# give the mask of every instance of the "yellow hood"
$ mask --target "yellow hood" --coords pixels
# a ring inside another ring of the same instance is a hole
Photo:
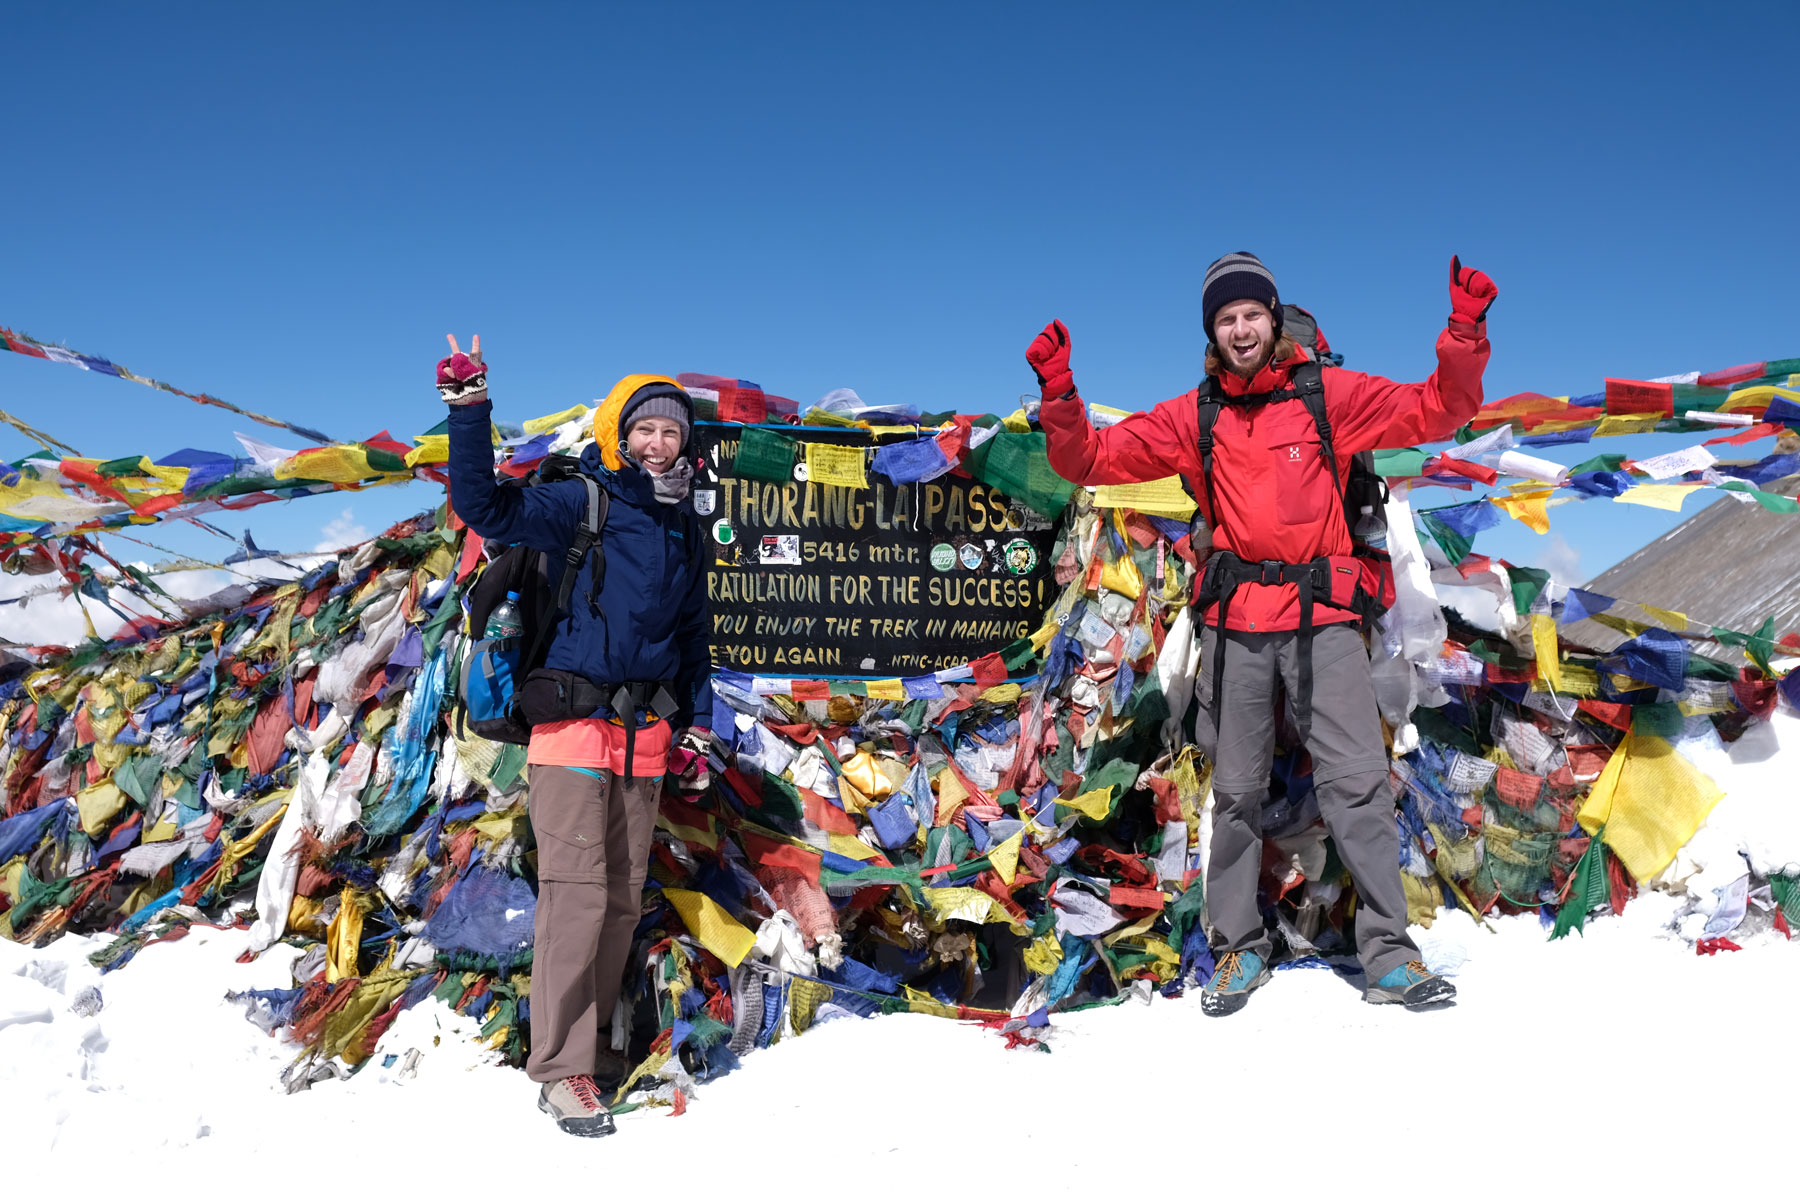
[[[649,374],[631,374],[619,380],[595,411],[593,422],[593,435],[605,465],[613,471],[621,470],[625,464],[618,447],[622,436],[619,422],[627,402],[640,390],[649,385],[667,385],[687,395],[675,379],[666,376]]]

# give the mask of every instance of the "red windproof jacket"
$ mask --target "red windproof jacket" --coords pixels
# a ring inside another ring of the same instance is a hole
[[[1350,555],[1351,536],[1313,420],[1300,400],[1222,404],[1214,429],[1213,484],[1219,513],[1206,511],[1194,390],[1095,431],[1078,399],[1045,402],[1040,413],[1051,466],[1066,479],[1084,485],[1145,482],[1177,473],[1185,477],[1212,530],[1214,547],[1231,550],[1244,560],[1304,563],[1323,555]],[[1321,374],[1340,475],[1347,474],[1352,453],[1446,439],[1475,415],[1482,402],[1482,375],[1490,353],[1484,323],[1471,327],[1451,326],[1437,338],[1438,370],[1423,383],[1403,383],[1326,365]],[[1230,602],[1227,629],[1266,633],[1298,629],[1302,618],[1295,584],[1242,585]],[[1296,357],[1266,366],[1250,381],[1228,372],[1220,378],[1227,398],[1285,388],[1292,368],[1309,356],[1303,348]],[[1349,611],[1315,604],[1315,624],[1356,619]],[[1216,606],[1206,614],[1207,624],[1217,624]]]

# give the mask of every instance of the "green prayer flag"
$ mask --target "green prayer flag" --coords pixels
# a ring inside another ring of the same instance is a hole
[[[1557,913],[1551,939],[1555,940],[1574,930],[1583,929],[1589,911],[1610,903],[1610,884],[1604,858],[1606,852],[1603,840],[1604,826],[1592,836],[1577,866],[1567,899]]]
[[[1515,566],[1508,564],[1506,568],[1510,580],[1514,605],[1517,612],[1526,614],[1551,578],[1549,570],[1538,568]]]
[[[741,431],[734,471],[738,477],[785,483],[792,481],[796,455],[796,443],[783,433],[746,425]]]
[[[1429,457],[1424,451],[1414,447],[1373,451],[1373,468],[1376,474],[1385,477],[1407,477],[1419,475]]]

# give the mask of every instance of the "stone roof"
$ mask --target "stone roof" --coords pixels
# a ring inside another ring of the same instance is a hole
[[[1646,604],[1688,615],[1692,632],[1704,634],[1708,625],[1753,634],[1766,618],[1773,616],[1776,636],[1800,629],[1800,514],[1772,513],[1755,504],[1726,499],[1717,501],[1584,584],[1586,590],[1636,603],[1616,605],[1609,612],[1634,620],[1647,619],[1640,606]],[[1625,635],[1589,619],[1564,627],[1566,639],[1608,652],[1626,640]],[[1729,661],[1743,661],[1741,652],[1722,647],[1707,637],[1692,646],[1698,652]],[[1769,485],[1767,490],[1795,497],[1800,476],[1792,476]]]

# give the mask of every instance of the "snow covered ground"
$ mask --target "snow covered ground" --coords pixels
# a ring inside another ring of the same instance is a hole
[[[99,942],[68,937],[40,951],[0,940],[0,1127],[9,1184],[54,1185],[76,1178],[147,1197],[218,1188],[277,1198],[341,1187],[524,1194],[550,1188],[604,1196],[623,1186],[790,1197],[800,1188],[861,1195],[1223,1194],[1226,1187],[1368,1195],[1527,1195],[1588,1185],[1709,1196],[1779,1182],[1792,1172],[1791,1107],[1800,950],[1772,933],[1747,939],[1743,952],[1704,957],[1664,932],[1677,901],[1647,893],[1620,918],[1591,918],[1585,935],[1551,943],[1535,919],[1512,917],[1482,929],[1460,913],[1415,931],[1430,965],[1456,978],[1462,1003],[1431,1014],[1365,1005],[1354,985],[1328,970],[1284,970],[1237,1016],[1208,1020],[1192,999],[1128,1004],[1056,1018],[1048,1052],[1007,1048],[995,1034],[931,1017],[841,1018],[746,1059],[740,1071],[703,1085],[684,1116],[651,1109],[622,1116],[617,1136],[592,1142],[563,1136],[535,1107],[535,1085],[473,1044],[474,1024],[429,1001],[402,1014],[362,1073],[287,1096],[276,1079],[293,1052],[254,1027],[224,992],[287,984],[291,950],[279,945],[253,964],[236,964],[246,932],[195,928],[183,941],[148,947],[127,967],[103,978],[84,959]],[[400,1070],[416,1048],[416,1074]]]

